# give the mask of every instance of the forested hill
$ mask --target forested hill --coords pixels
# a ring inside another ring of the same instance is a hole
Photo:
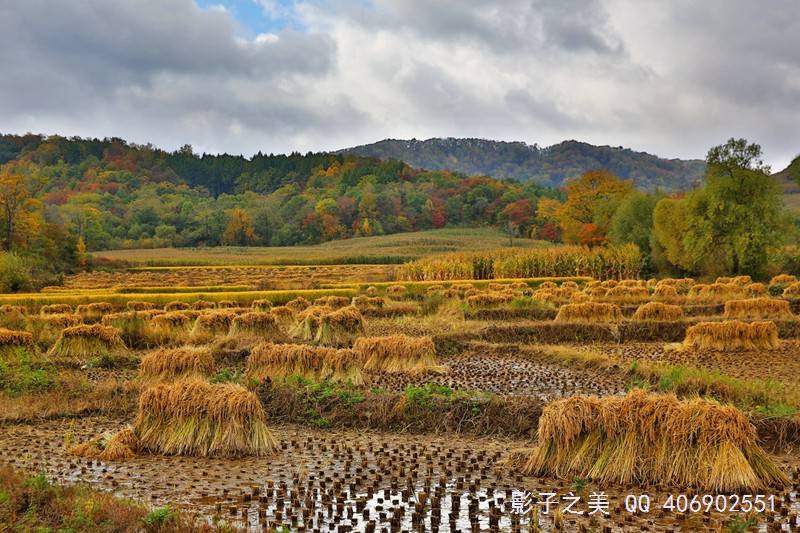
[[[396,160],[387,161],[352,155],[321,153],[243,156],[195,154],[189,146],[173,152],[128,143],[120,139],[86,139],[31,135],[0,135],[0,195],[8,195],[15,210],[8,224],[6,216],[0,217],[0,244],[2,248],[36,253],[53,261],[76,255],[74,250],[176,246],[253,245],[283,245],[308,244],[357,236],[379,235],[452,226],[480,226],[502,224],[505,216],[532,217],[537,198],[561,194],[541,186],[447,171],[422,171]]]
[[[519,142],[504,142],[479,139],[434,138],[426,140],[401,140],[389,139],[370,144],[344,149],[339,152],[384,159],[398,159],[415,167],[435,170],[450,169],[470,174],[489,175],[499,178],[512,178],[524,181],[534,181],[543,185],[559,187],[568,179],[576,177],[589,170],[605,169],[624,179],[632,179],[637,187],[648,190],[688,190],[701,182],[705,169],[705,162],[697,160],[663,159],[653,155],[620,147],[597,146],[572,140],[544,148]]]

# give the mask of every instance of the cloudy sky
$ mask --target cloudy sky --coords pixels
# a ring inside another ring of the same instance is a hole
[[[800,151],[800,0],[508,0],[495,2],[461,0],[0,0],[0,132],[31,132],[103,137],[115,136],[172,149],[189,142],[197,151],[243,153],[333,149],[390,138],[479,137],[549,145],[567,139],[630,147],[668,157],[703,157],[708,147],[736,135],[761,143],[776,171]]]

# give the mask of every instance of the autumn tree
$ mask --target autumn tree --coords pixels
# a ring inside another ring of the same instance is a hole
[[[36,175],[36,169],[31,165],[10,163],[0,166],[0,210],[2,225],[2,246],[4,250],[11,250],[16,247],[24,247],[36,232],[42,222],[39,213],[42,203],[34,197],[41,187],[41,178]]]
[[[518,234],[531,224],[533,217],[533,207],[530,200],[526,199],[520,199],[507,205],[500,213],[500,219],[504,224],[509,237],[509,246],[513,245],[513,236]]]
[[[612,244],[619,245],[630,243],[635,243],[648,261],[651,256],[651,242],[653,238],[653,212],[658,201],[657,197],[651,194],[635,191],[622,199],[612,218],[608,235],[609,240]]]
[[[568,181],[565,187],[567,198],[566,202],[558,209],[558,217],[565,242],[578,243],[590,232],[593,240],[604,239],[608,232],[613,215],[621,200],[634,190],[632,182],[620,179],[608,172],[603,170],[590,171],[575,179]]]
[[[240,208],[234,208],[229,213],[229,222],[223,234],[223,240],[226,244],[240,246],[245,246],[255,239],[255,234],[251,220],[247,212]]]

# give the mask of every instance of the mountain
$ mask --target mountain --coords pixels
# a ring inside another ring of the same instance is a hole
[[[773,174],[774,177],[783,191],[784,203],[789,210],[794,213],[800,213],[800,156],[797,156],[787,168],[780,172]]]
[[[622,147],[598,146],[571,140],[544,148],[520,142],[508,142],[469,138],[433,138],[426,140],[406,140],[388,139],[374,143],[340,150],[339,152],[383,159],[398,159],[418,168],[433,170],[455,170],[471,175],[488,175],[497,178],[512,178],[523,181],[533,180],[543,185],[559,187],[567,180],[590,170],[603,168],[625,179],[632,179],[637,187],[649,190],[660,189],[669,191],[690,189],[701,182],[706,164],[700,160],[665,159],[643,152],[637,152]]]

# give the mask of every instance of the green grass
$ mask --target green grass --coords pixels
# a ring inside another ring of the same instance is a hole
[[[54,386],[56,370],[53,365],[41,358],[34,355],[26,348],[21,347],[0,356],[0,389],[13,397],[28,393],[40,392],[49,389]]]
[[[230,247],[115,250],[92,253],[95,258],[127,262],[133,265],[173,267],[183,266],[222,265],[311,265],[334,264],[396,264],[432,254],[459,251],[503,248],[508,246],[508,237],[496,228],[485,227],[481,228],[452,228],[332,241],[316,245],[283,247]],[[514,247],[533,247],[546,246],[545,242],[526,239],[514,239]]]

